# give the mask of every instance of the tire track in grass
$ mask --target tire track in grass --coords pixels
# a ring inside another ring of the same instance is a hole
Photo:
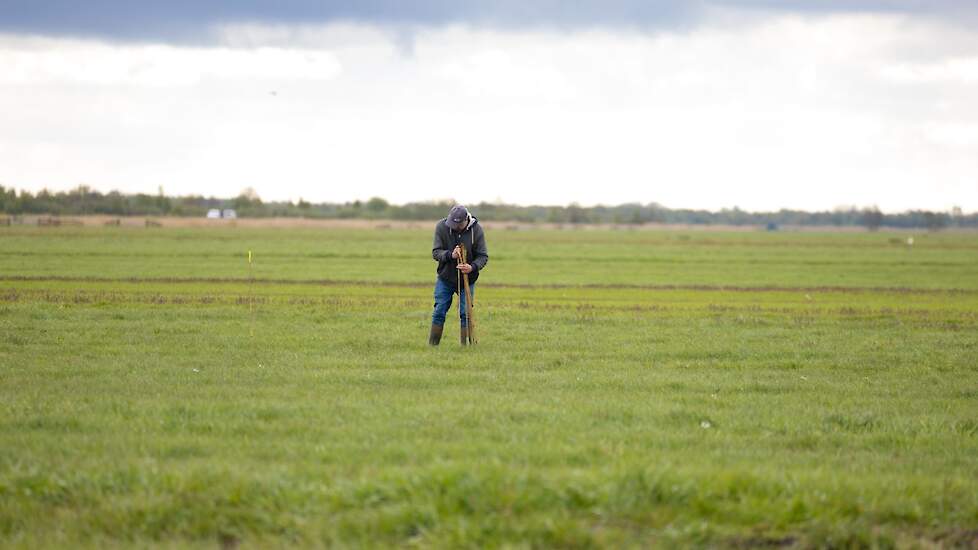
[[[899,319],[903,322],[952,330],[972,330],[978,323],[978,311],[950,311],[937,309],[883,306],[789,307],[782,305],[720,305],[707,301],[696,304],[630,303],[592,303],[585,300],[551,300],[528,301],[520,296],[493,299],[493,311],[531,311],[571,315],[581,321],[594,321],[609,314],[620,315],[659,316],[690,315],[732,319],[736,322],[769,323],[773,317],[786,317],[807,321],[822,319],[877,320]],[[378,308],[412,311],[426,311],[430,301],[427,297],[363,296],[318,296],[283,294],[253,296],[239,293],[203,293],[189,294],[133,291],[22,289],[1,289],[0,303],[12,304],[23,303],[67,304],[81,306],[128,305],[174,306],[238,306],[255,305],[275,307],[313,307],[343,311]]]
[[[813,266],[843,266],[857,264],[865,266],[906,266],[917,267],[950,268],[974,265],[968,257],[954,261],[915,260],[911,261],[882,259],[877,260],[859,259],[821,259],[741,258],[725,257],[722,262],[729,265],[790,265]],[[181,259],[194,258],[208,260],[215,258],[233,259],[244,256],[241,252],[220,254],[205,252],[192,254],[176,253],[144,253],[128,251],[111,252],[14,250],[10,251],[0,251],[0,256],[52,258],[77,257],[92,258],[130,258]],[[638,255],[607,255],[597,256],[553,254],[544,253],[537,258],[558,262],[660,264],[684,265],[702,263],[703,259]],[[377,260],[377,255],[333,252],[299,253],[265,252],[262,257],[275,259],[350,260]],[[417,260],[419,256],[413,253],[395,253],[385,252],[383,261],[398,259],[405,260]],[[495,261],[510,261],[518,255],[493,255]]]
[[[923,288],[867,286],[785,286],[763,285],[756,286],[738,285],[672,284],[619,284],[597,283],[567,284],[493,283],[482,283],[481,288],[518,289],[613,289],[668,291],[736,292],[759,293],[775,292],[860,293],[950,295],[978,295],[978,289],[954,288]],[[370,280],[314,279],[241,278],[229,277],[114,277],[45,275],[38,276],[0,275],[0,282],[39,282],[169,284],[239,284],[276,285],[329,286],[345,286],[356,287],[381,285],[398,288],[426,288],[432,286],[431,281],[417,282]]]

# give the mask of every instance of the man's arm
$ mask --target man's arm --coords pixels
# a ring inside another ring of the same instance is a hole
[[[474,271],[479,271],[484,268],[487,263],[489,258],[484,236],[484,231],[482,231],[481,226],[477,226],[478,231],[474,232],[474,239],[472,246],[473,259],[469,263],[473,268]]]
[[[432,254],[433,259],[438,262],[442,262],[451,260],[453,247],[451,243],[445,242],[444,236],[442,231],[440,231],[438,226],[436,226],[433,243]]]

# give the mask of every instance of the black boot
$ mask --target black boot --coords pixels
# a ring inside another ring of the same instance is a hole
[[[462,345],[466,345],[469,343],[468,340],[468,330],[467,326],[461,326],[460,329],[460,341]]]
[[[430,331],[428,345],[435,346],[439,345],[443,330],[443,325],[432,324]]]

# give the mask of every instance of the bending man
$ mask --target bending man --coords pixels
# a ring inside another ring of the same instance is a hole
[[[458,286],[459,273],[468,273],[470,288],[474,300],[475,284],[481,271],[488,263],[488,254],[483,231],[476,218],[471,215],[464,206],[457,205],[452,208],[447,217],[439,221],[435,227],[432,254],[433,259],[438,262],[436,282],[434,292],[434,307],[429,341],[429,345],[439,345],[447,314],[452,304],[454,293],[460,293],[460,313],[461,341],[463,345],[467,342],[468,320],[465,314],[466,309],[465,294]],[[461,247],[465,247],[467,263],[461,263]]]

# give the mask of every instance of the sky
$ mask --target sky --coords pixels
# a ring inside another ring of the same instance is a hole
[[[0,185],[26,190],[67,190],[83,184],[99,190],[232,197],[250,186],[265,200],[342,202],[379,196],[395,203],[452,199],[462,203],[569,204],[657,203],[672,208],[771,210],[877,206],[888,212],[918,209],[978,212],[978,2],[942,0],[811,1],[735,0],[660,2],[629,0],[528,1],[240,0],[167,2],[0,0]]]

